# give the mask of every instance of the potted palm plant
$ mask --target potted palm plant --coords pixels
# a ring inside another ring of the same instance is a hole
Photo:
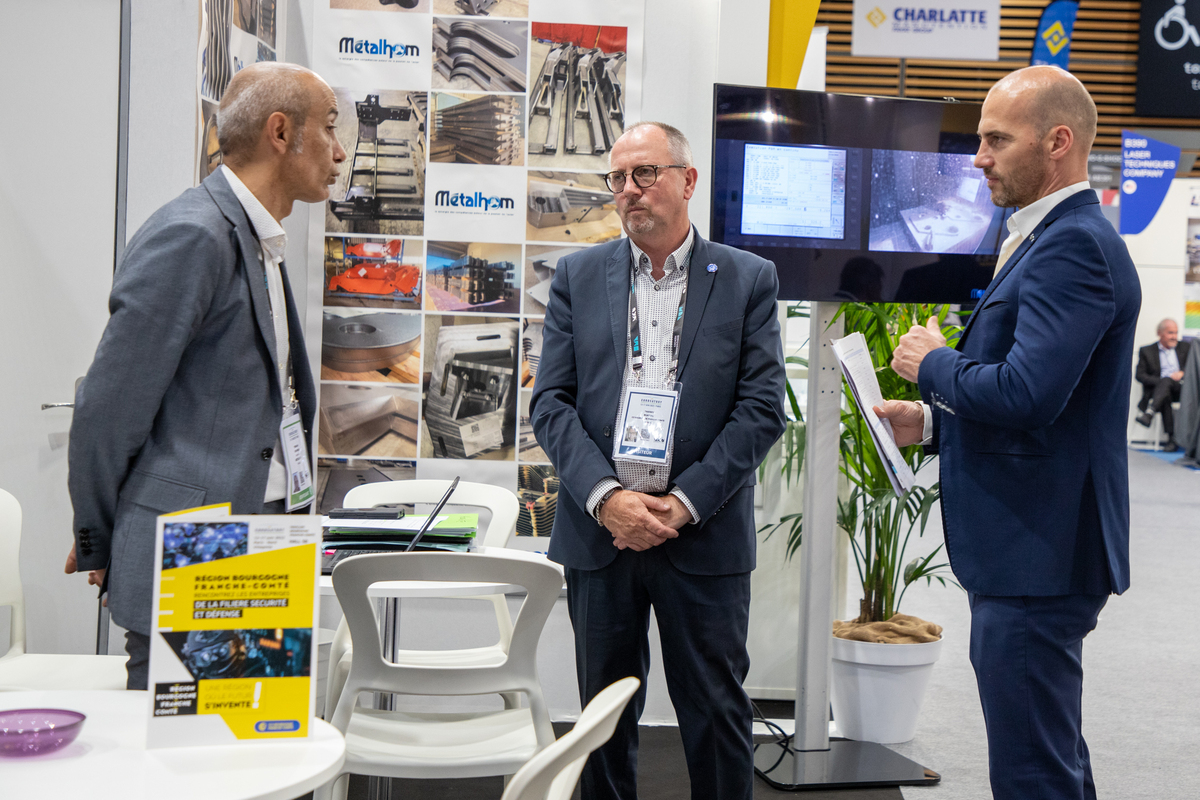
[[[952,583],[940,546],[927,555],[907,559],[907,550],[914,537],[924,534],[930,512],[940,497],[940,484],[918,485],[898,496],[894,491],[886,467],[874,448],[865,418],[848,391],[842,414],[839,468],[845,479],[845,490],[839,493],[837,526],[848,535],[862,590],[857,619],[834,622],[832,700],[839,731],[850,738],[889,743],[911,740],[928,675],[941,649],[940,626],[898,613],[906,590],[917,581]],[[846,333],[862,332],[876,366],[877,378],[884,398],[920,400],[917,386],[899,377],[889,366],[899,337],[914,322],[937,316],[949,341],[958,336],[961,329],[945,324],[949,307],[918,304],[878,304],[846,303],[839,309]],[[783,437],[783,470],[789,484],[799,475],[804,456],[805,426],[799,403],[788,386],[789,400],[794,417]],[[802,511],[764,528],[769,535],[781,529],[787,532],[789,556],[799,547],[803,531]],[[918,444],[900,449],[915,475],[933,460]],[[807,306],[790,306],[788,316],[808,316]],[[808,365],[802,357],[789,357],[789,362]]]

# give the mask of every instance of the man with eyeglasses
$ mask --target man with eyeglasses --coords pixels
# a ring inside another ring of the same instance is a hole
[[[750,666],[746,646],[751,571],[755,564],[753,489],[756,468],[784,429],[784,371],[776,302],[778,283],[774,265],[756,256],[703,240],[689,223],[688,208],[698,177],[685,136],[668,124],[645,122],[631,126],[612,147],[607,180],[628,237],[562,258],[553,280],[544,328],[542,356],[529,412],[537,440],[549,455],[566,490],[559,494],[549,556],[566,567],[569,609],[575,633],[578,680],[584,705],[611,682],[634,674],[643,685],[622,714],[613,738],[589,758],[582,777],[583,798],[636,798],[637,722],[644,705],[650,649],[647,634],[651,607],[658,624],[668,687],[679,721],[694,798],[751,799],[753,775],[750,702],[741,685]]]

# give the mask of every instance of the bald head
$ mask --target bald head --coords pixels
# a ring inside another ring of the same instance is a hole
[[[1072,74],[1056,66],[1038,65],[1014,71],[997,82],[989,93],[1005,93],[1021,101],[1028,118],[1042,137],[1059,124],[1070,128],[1074,135],[1076,146],[1086,158],[1096,135],[1097,119],[1096,106],[1083,84]]]
[[[998,206],[1023,208],[1059,190],[1087,180],[1087,160],[1096,129],[1096,108],[1086,90],[1075,77],[1057,67],[1037,66],[1019,70],[1004,77],[993,86],[984,101],[979,124],[980,146],[973,164],[983,170],[994,203]]]
[[[217,119],[218,139],[224,159],[232,162],[245,161],[253,155],[267,120],[275,111],[286,115],[299,135],[303,130],[309,114],[322,95],[319,89],[326,84],[312,71],[294,64],[275,62],[258,62],[239,71],[230,82],[219,107]],[[297,136],[295,151],[300,152],[303,146],[302,136]]]

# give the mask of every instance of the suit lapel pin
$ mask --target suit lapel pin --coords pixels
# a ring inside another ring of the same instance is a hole
[[[707,267],[707,272],[711,273],[715,273],[719,270],[715,263],[710,263]]]

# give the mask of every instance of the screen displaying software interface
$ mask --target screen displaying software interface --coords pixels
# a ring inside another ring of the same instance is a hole
[[[845,231],[846,205],[846,151],[838,149],[746,144],[744,155],[741,227],[741,234],[833,239],[842,239]]]

